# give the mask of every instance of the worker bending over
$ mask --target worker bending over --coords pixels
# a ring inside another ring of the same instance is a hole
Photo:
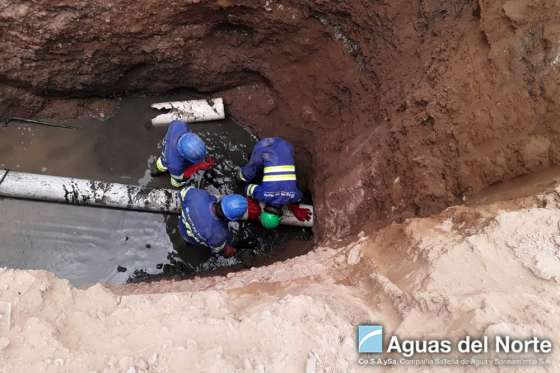
[[[186,182],[195,172],[209,168],[215,163],[211,160],[205,161],[207,151],[204,142],[199,136],[192,132],[186,122],[175,120],[170,123],[162,144],[162,151],[161,155],[152,166],[151,171],[151,176],[155,177],[163,174],[169,172],[171,180],[171,185],[178,188],[184,186]]]
[[[286,141],[279,137],[261,139],[254,147],[248,164],[239,169],[238,177],[241,181],[249,183],[245,188],[245,194],[249,197],[266,205],[264,211],[257,210],[254,201],[249,200],[250,220],[256,213],[260,212],[259,218],[264,228],[275,229],[280,223],[283,206],[287,205],[297,219],[301,221],[305,221],[311,219],[311,212],[307,209],[301,209],[298,204],[302,197],[302,192],[298,189],[297,184],[293,147]],[[256,178],[262,174],[262,182],[258,184]]]
[[[204,190],[192,187],[188,187],[181,191],[182,206],[181,216],[179,220],[178,226],[180,234],[187,243],[208,247],[215,254],[221,253],[226,257],[230,257],[236,254],[236,249],[232,246],[233,238],[228,226],[228,222],[241,219],[247,211],[248,206],[246,198],[238,194],[226,195],[220,201],[208,192]]]

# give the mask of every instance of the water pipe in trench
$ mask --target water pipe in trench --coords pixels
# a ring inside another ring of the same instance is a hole
[[[179,191],[170,189],[158,188],[149,188],[138,186],[81,179],[28,173],[0,169],[0,196],[4,197],[54,202],[78,205],[116,208],[141,211],[180,214],[181,209],[181,201]],[[301,207],[308,208],[311,212],[312,218],[308,221],[302,222],[295,218],[288,208],[284,209],[281,224],[286,225],[306,227],[313,227],[313,207],[308,205],[301,205]]]

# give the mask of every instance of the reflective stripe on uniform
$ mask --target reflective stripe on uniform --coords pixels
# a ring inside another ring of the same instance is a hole
[[[265,174],[272,173],[286,173],[295,172],[295,166],[293,165],[283,165],[279,166],[272,166],[264,167],[264,172]]]
[[[174,187],[178,187],[176,188],[182,187],[185,183],[184,181],[178,180],[175,177],[171,176],[171,185]]]
[[[200,238],[199,237],[197,233],[195,233],[196,231],[191,225],[184,211],[182,211],[181,215],[181,219],[185,229],[187,236],[191,238],[196,242],[202,245],[206,245],[204,241]]]
[[[247,188],[247,196],[252,197],[255,189],[258,186],[255,184],[250,184]]]
[[[194,187],[190,186],[186,188],[184,188],[180,191],[181,199],[185,199],[186,195],[189,190],[193,188]]]
[[[263,182],[267,182],[286,181],[296,181],[296,175],[294,174],[285,174],[283,175],[268,175],[263,177]]]
[[[158,171],[162,172],[166,172],[167,170],[167,169],[163,164],[161,157],[159,157],[156,162],[156,167]]]
[[[217,247],[212,247],[211,250],[214,254],[218,254],[219,253],[225,248],[226,244],[226,242],[223,243],[223,244]]]

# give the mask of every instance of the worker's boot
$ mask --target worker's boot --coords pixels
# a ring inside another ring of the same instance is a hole
[[[168,171],[160,171],[157,165],[157,161],[158,160],[154,161],[150,167],[150,175],[153,177],[157,177],[162,175],[166,173]]]

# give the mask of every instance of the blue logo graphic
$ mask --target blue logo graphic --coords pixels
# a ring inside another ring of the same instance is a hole
[[[358,325],[358,353],[383,353],[383,326],[379,325]]]

